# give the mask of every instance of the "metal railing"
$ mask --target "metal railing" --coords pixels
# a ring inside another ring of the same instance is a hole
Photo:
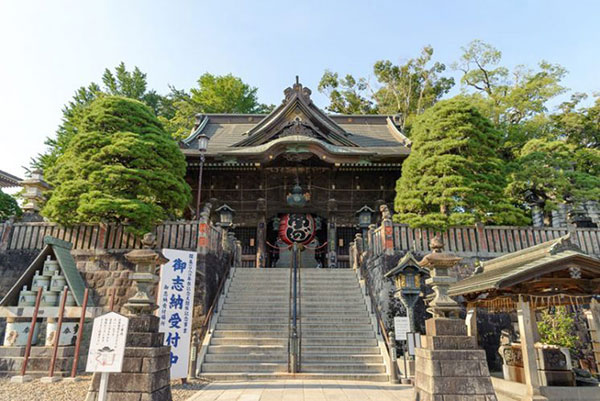
[[[292,281],[291,285],[292,291],[291,303],[292,307],[291,326],[290,341],[289,339],[290,347],[290,365],[291,369],[290,373],[295,373],[299,372],[299,352],[298,345],[299,347],[298,328],[298,252],[299,252],[297,244],[295,242],[292,247]]]

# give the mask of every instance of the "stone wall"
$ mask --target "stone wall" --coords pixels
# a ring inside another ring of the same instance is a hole
[[[121,308],[134,293],[133,283],[129,278],[130,274],[134,269],[134,265],[126,260],[125,255],[130,250],[72,250],[72,254],[81,275],[90,291],[90,296],[96,306],[109,307],[111,294],[114,290],[114,311],[120,312]],[[195,290],[194,327],[199,327],[214,297],[221,278],[230,262],[230,255],[222,252],[220,257],[214,253],[210,252],[205,255],[199,255],[197,268]],[[4,297],[25,270],[40,252],[39,250],[2,250],[0,254],[0,298]],[[0,342],[3,339],[6,321],[1,318],[0,323]],[[156,288],[151,293],[155,296]]]

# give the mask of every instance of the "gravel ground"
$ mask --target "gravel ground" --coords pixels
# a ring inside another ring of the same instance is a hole
[[[61,382],[50,384],[41,383],[37,380],[23,384],[13,383],[7,378],[0,378],[0,401],[84,401],[90,383],[91,377],[84,377],[82,381],[70,383],[68,382]],[[197,391],[207,384],[201,381],[191,381],[182,385],[177,381],[172,382],[172,389],[173,401],[184,401],[191,397]]]

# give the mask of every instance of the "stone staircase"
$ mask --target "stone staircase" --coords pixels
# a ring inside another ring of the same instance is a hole
[[[286,373],[288,369],[288,336],[290,276],[290,269],[253,269],[235,268],[234,272],[209,343],[201,367],[201,377],[218,380],[270,377],[280,373]]]
[[[323,378],[380,381],[387,381],[389,377],[380,347],[380,340],[376,336],[371,315],[369,312],[355,272],[350,269],[301,269],[301,351],[301,370],[303,374]]]
[[[290,269],[255,269],[235,268],[228,285],[210,334],[205,340],[199,357],[201,377],[210,380],[238,380],[280,378],[290,378],[288,371],[288,354],[290,291]],[[301,297],[298,326],[301,337],[301,373],[297,374],[297,378],[318,379],[388,381],[388,376],[381,350],[381,341],[375,334],[373,322],[355,272],[349,269],[307,269],[300,269],[299,290]]]

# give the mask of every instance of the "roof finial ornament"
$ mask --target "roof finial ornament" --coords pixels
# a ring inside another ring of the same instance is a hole
[[[293,98],[297,97],[308,103],[312,102],[310,98],[311,93],[312,93],[310,89],[303,87],[299,80],[299,75],[296,75],[296,80],[292,87],[287,87],[284,91],[285,98],[283,102],[286,103],[293,99]]]

